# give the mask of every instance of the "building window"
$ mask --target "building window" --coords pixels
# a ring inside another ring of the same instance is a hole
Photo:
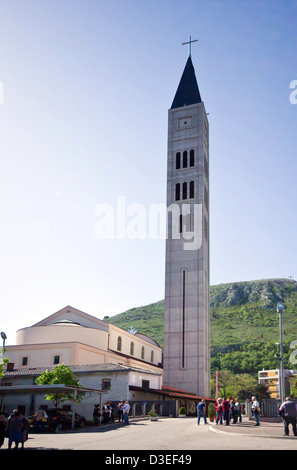
[[[130,347],[130,355],[132,355],[133,357],[134,353],[134,344],[135,343],[131,342]]]
[[[190,153],[190,167],[193,167],[195,164],[195,154],[194,150],[191,150]]]
[[[148,380],[142,380],[142,388],[149,389],[150,387],[150,381]]]
[[[110,390],[111,388],[111,380],[109,379],[102,379],[102,390]]]
[[[183,200],[187,199],[187,182],[184,182],[182,186],[182,198]]]
[[[27,366],[28,364],[28,357],[23,357],[22,360],[22,366]]]
[[[191,181],[190,184],[190,196],[188,196],[192,199],[195,198],[195,186],[194,181]]]
[[[55,355],[53,360],[53,364],[56,365],[60,363],[60,356],[59,355]]]
[[[175,200],[178,201],[180,200],[180,183],[177,183],[175,187]]]
[[[153,364],[154,360],[154,351],[151,351],[151,361]]]
[[[185,151],[183,153],[183,168],[187,168],[188,164],[188,153],[189,152]]]
[[[181,168],[181,156],[180,152],[177,152],[176,155],[176,168],[177,170]]]
[[[141,349],[141,359],[143,359],[144,361],[145,355],[145,349],[143,346]]]
[[[122,339],[119,335],[117,342],[117,350],[120,351],[122,350]]]

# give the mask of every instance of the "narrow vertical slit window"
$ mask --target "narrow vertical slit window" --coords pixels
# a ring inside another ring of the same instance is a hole
[[[184,182],[182,186],[182,198],[183,200],[187,199],[187,182]]]
[[[191,181],[190,184],[190,196],[189,194],[190,199],[196,198],[195,197],[195,185],[194,181]]]
[[[179,233],[182,233],[183,231],[183,217],[181,213],[179,216]]]
[[[187,168],[188,164],[188,153],[189,152],[185,151],[183,153],[183,168]]]
[[[193,167],[195,164],[195,153],[193,149],[190,152],[190,167]]]
[[[185,270],[183,270],[182,273],[182,366],[184,369],[185,365],[185,291],[186,287],[185,282],[186,284]]]

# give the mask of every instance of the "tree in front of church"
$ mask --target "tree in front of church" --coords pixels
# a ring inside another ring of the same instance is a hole
[[[81,387],[80,383],[70,367],[63,364],[59,364],[51,371],[45,370],[34,382],[39,385],[55,385],[62,384],[77,387]],[[68,401],[72,401],[74,398],[74,394],[61,391],[60,393],[50,393],[45,395],[46,399],[52,401],[56,409],[59,404]],[[84,392],[78,392],[76,395],[76,402],[80,403],[83,398],[85,394]]]
[[[254,394],[259,399],[269,399],[270,395],[266,384],[258,384],[257,379],[253,376],[249,374],[233,374],[227,370],[222,370],[218,372],[218,392],[220,397],[228,397],[230,396],[239,398],[239,400],[244,401],[250,399]],[[212,396],[215,396],[215,381],[216,380],[212,379]]]
[[[9,361],[9,359],[8,358],[4,358],[2,362],[0,364],[0,380],[4,375],[4,365],[8,363]]]

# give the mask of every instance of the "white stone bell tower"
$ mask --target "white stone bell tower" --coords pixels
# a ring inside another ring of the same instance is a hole
[[[165,307],[164,330],[164,385],[192,392],[199,396],[210,397],[210,353],[209,330],[209,129],[207,115],[200,94],[190,53],[169,113],[168,132],[167,202],[168,212],[168,231],[166,243]]]

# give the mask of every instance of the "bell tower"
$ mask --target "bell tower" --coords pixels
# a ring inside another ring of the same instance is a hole
[[[171,107],[168,113],[167,195],[168,222],[167,226],[165,288],[164,343],[164,385],[194,393],[199,396],[210,397],[210,354],[209,331],[209,126],[204,104],[201,98],[191,57],[191,39],[189,43],[189,56]]]

